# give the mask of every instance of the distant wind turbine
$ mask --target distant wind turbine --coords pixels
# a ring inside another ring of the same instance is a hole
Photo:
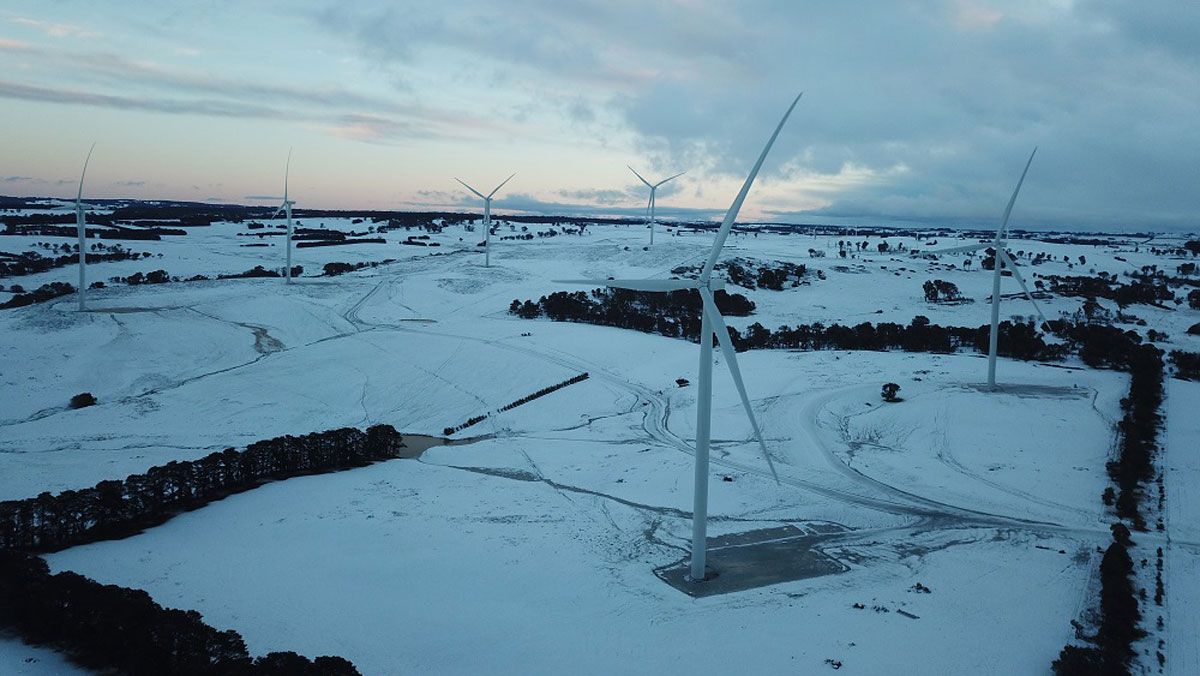
[[[456,178],[454,179],[484,201],[485,257],[485,267],[490,267],[490,241],[491,219],[490,211],[493,197],[515,174],[515,172],[507,178],[490,193],[485,196],[470,186],[460,179]]]
[[[648,222],[650,230],[650,237],[649,244],[653,246],[654,236],[655,218],[656,192],[659,187],[668,182],[682,175],[687,172],[681,172],[653,184],[648,181],[629,165],[626,166],[650,189],[650,194],[647,206]]]
[[[1031,293],[1008,250],[1007,243],[1007,227],[1012,210],[1029,168],[1037,151],[1036,146],[1029,158],[1006,207],[995,238],[992,242],[928,251],[924,253],[931,254],[949,254],[975,252],[991,247],[995,252],[991,306],[991,318],[989,338],[988,369],[988,388],[996,389],[996,373],[1002,268],[1009,269],[1036,311],[1042,326],[1047,325],[1047,320]]]
[[[712,338],[716,336],[738,393],[764,457],[774,477],[778,480],[774,464],[768,452],[744,385],[728,329],[715,303],[714,292],[724,288],[724,280],[712,278],[718,259],[740,209],[759,171],[776,139],[801,97],[802,93],[794,99],[766,144],[723,220],[708,258],[697,279],[605,280],[565,280],[561,283],[595,285],[649,292],[665,292],[688,289],[698,290],[702,303],[695,451],[694,504],[690,577],[694,582],[706,579],[706,535],[712,392]]]
[[[75,207],[78,242],[79,266],[79,287],[78,291],[79,311],[86,311],[86,226],[85,209],[91,208],[91,205],[85,205],[82,201],[82,191],[87,168],[96,144],[93,143],[85,160],[81,174]]]
[[[290,160],[292,153],[292,149],[289,149],[288,159],[285,168],[285,187],[282,205],[271,216],[272,220],[282,213],[286,214],[286,263],[285,276],[287,285],[292,283],[292,249],[293,229],[292,206],[296,203],[289,199],[288,188],[288,183],[290,171]]]

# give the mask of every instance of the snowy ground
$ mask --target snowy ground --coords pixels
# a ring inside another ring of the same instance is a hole
[[[593,225],[588,234],[496,245],[491,269],[483,269],[472,234],[448,227],[433,250],[399,246],[405,232],[388,233],[389,244],[296,250],[296,261],[311,275],[328,261],[399,259],[397,263],[333,278],[222,281],[112,288],[93,293],[91,313],[76,313],[71,298],[0,314],[0,500],[78,487],[262,438],[349,425],[392,424],[403,432],[432,434],[586,370],[591,378],[461,432],[482,440],[349,472],[291,480],[227,499],[127,540],[80,547],[49,557],[51,566],[146,590],[165,605],[197,609],[216,627],[238,629],[255,653],[277,650],[343,654],[368,674],[406,673],[821,672],[840,660],[846,673],[1043,673],[1072,632],[1070,622],[1094,596],[1095,548],[1109,539],[1100,494],[1126,376],[1065,365],[1001,362],[1002,393],[979,392],[986,362],[978,355],[754,351],[738,357],[782,480],[772,482],[721,364],[716,367],[713,477],[711,505],[711,536],[791,524],[807,530],[845,529],[817,545],[848,571],[729,595],[693,600],[659,581],[652,571],[685,557],[690,527],[694,387],[677,388],[675,378],[695,379],[696,345],[612,328],[514,319],[507,304],[558,290],[557,278],[659,275],[704,257],[711,234],[670,235],[645,252],[642,228]],[[828,277],[784,292],[750,291],[759,312],[730,324],[909,322],[915,313],[960,326],[984,324],[990,273],[939,269],[928,261],[874,252],[839,260],[836,238],[763,235],[732,237],[727,256],[804,262]],[[1199,396],[1191,384],[1172,383],[1168,404],[1169,670],[1180,674],[1200,663],[1194,634],[1200,535],[1192,527],[1200,507],[1194,458],[1179,450],[1200,441],[1189,412]],[[94,279],[162,268],[182,277],[280,265],[281,247],[244,248],[241,225],[219,224],[176,239],[127,245],[164,257],[92,266]],[[1034,268],[1044,274],[1087,274],[1061,260],[1086,255],[1089,269],[1176,265],[1128,242],[1100,248],[1021,242],[1012,248],[1053,252],[1059,261]],[[1200,312],[1136,307],[1134,312],[1171,337],[1164,347],[1200,350],[1200,338],[1184,335]],[[975,304],[926,305],[920,285],[932,277],[955,282]],[[7,673],[36,651],[0,639],[0,671]],[[76,275],[66,268],[18,280],[27,288]],[[878,388],[887,380],[902,384],[902,403],[882,404]],[[1079,299],[1055,298],[1042,303],[1049,316],[1078,309]],[[99,405],[75,412],[65,402],[81,390],[96,394]],[[1031,313],[1025,300],[1006,300],[1005,315]],[[0,238],[2,250],[49,238]],[[47,671],[62,666],[36,653]]]

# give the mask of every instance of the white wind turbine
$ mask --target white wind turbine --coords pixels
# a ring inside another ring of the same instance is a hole
[[[456,178],[454,179],[484,201],[485,259],[485,267],[490,267],[490,255],[491,205],[493,197],[515,174],[514,172],[500,184],[489,194],[485,196],[470,186],[460,179]]]
[[[650,188],[650,194],[647,206],[648,220],[650,231],[650,237],[649,244],[653,246],[655,219],[656,192],[659,187],[668,182],[682,175],[687,172],[682,172],[652,184],[643,177],[635,170],[631,166],[627,166],[646,186]]]
[[[282,204],[271,217],[271,221],[281,213],[285,213],[286,219],[286,263],[285,276],[287,285],[292,283],[292,251],[293,227],[292,206],[296,203],[289,199],[288,190],[288,182],[290,171],[290,160],[292,153],[292,149],[289,149],[288,159],[285,168],[285,187]]]
[[[976,252],[991,247],[995,252],[995,258],[991,304],[991,318],[989,338],[988,371],[988,387],[992,389],[996,388],[996,373],[1002,268],[1009,269],[1036,311],[1043,327],[1047,324],[1047,320],[1031,293],[1007,248],[1007,227],[1010,215],[1023,182],[1037,150],[1035,147],[1008,202],[994,240],[990,243],[982,243],[925,252],[932,254],[946,254]]]
[[[86,225],[85,210],[91,206],[82,203],[82,190],[88,165],[96,144],[93,143],[86,158],[81,174],[75,207],[78,243],[79,265],[79,287],[78,291],[79,311],[86,311]]]
[[[743,383],[734,348],[725,323],[715,303],[714,292],[724,287],[724,280],[712,278],[720,253],[749,190],[774,142],[803,94],[799,94],[794,100],[770,137],[723,220],[708,258],[697,279],[639,280],[568,280],[564,282],[652,292],[665,292],[688,289],[698,290],[702,303],[695,454],[693,531],[690,567],[690,576],[693,581],[703,581],[706,576],[706,535],[712,388],[712,339],[715,334],[744,408],[766,461],[777,481],[774,464],[768,452]]]

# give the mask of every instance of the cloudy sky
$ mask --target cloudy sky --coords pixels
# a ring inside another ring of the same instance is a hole
[[[462,208],[470,203],[453,176],[488,191],[515,170],[496,210],[599,214],[639,214],[647,197],[626,163],[650,178],[689,171],[658,194],[659,213],[690,218],[722,214],[787,103],[800,91],[806,92],[742,212],[746,219],[841,223],[995,223],[1030,150],[1040,147],[1014,216],[1013,227],[1200,229],[1200,2],[1174,0],[956,0],[857,2],[666,0],[534,0],[430,2],[233,1],[7,0],[0,13],[0,195],[68,195],[90,143],[98,142],[86,191],[94,196],[257,202],[280,194],[284,160],[294,146],[291,192],[302,207],[397,209]]]

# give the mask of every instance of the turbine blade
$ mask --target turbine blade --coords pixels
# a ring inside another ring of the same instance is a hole
[[[81,201],[83,184],[87,169],[90,162],[90,158],[93,154],[96,143],[93,143],[86,158],[81,175],[77,196],[77,205]]]
[[[457,181],[465,187],[471,192],[480,198],[486,200],[487,198],[476,190],[461,180],[462,179],[455,178],[456,182]]]
[[[1029,168],[1037,151],[1037,147],[1035,147],[1028,160],[1017,184],[1007,204],[997,235],[997,242],[1004,241],[1007,230],[1007,226],[1010,215]]]
[[[552,280],[556,283],[565,284],[596,286],[654,292],[664,292],[677,290],[698,288],[698,280],[682,279],[645,280],[587,279],[570,279],[568,280]]]
[[[804,93],[800,93],[794,100],[787,110],[763,149],[736,198],[727,212],[720,228],[708,259],[701,274],[701,278],[708,279],[711,275],[724,244],[741,207],[758,173],[777,137]]]
[[[650,183],[635,170],[629,165],[626,166],[647,186],[652,188],[655,187]]]
[[[987,248],[993,245],[988,243],[980,243],[976,244],[942,249],[929,250],[920,252],[922,254],[946,254],[963,253],[979,251]]]
[[[685,174],[687,172],[681,172],[660,181],[653,186],[656,188],[676,178]]]
[[[1034,298],[1020,273],[1017,268],[1015,263],[1008,253],[1006,249],[1000,247],[999,254],[1005,265],[1012,271],[1014,277],[1018,282],[1028,299],[1034,307],[1041,321],[1042,326],[1048,325],[1048,322],[1040,307]]]
[[[515,176],[516,172],[514,172],[492,191],[487,197],[489,199],[493,196],[508,182]]]
[[[746,413],[749,419],[763,455],[777,484],[779,480],[773,461],[769,454],[748,397],[736,358],[736,353],[729,335],[728,329],[717,308],[711,291],[706,288],[699,289],[703,304],[704,310],[708,315],[716,335],[727,365]],[[702,336],[702,340],[711,338]]]
[[[284,196],[283,198],[285,202],[288,200],[288,183],[290,172],[290,161],[292,154],[292,148],[289,148],[289,152],[286,164],[285,165],[285,185]]]

